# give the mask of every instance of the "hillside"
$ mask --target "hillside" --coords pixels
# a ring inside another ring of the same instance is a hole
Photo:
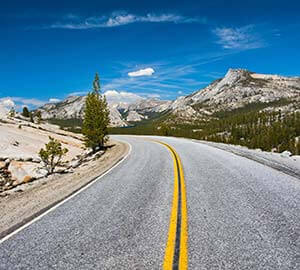
[[[49,136],[53,137],[61,143],[68,151],[66,155],[63,159],[64,164],[70,163],[72,166],[77,159],[85,154],[82,136],[78,134],[75,134],[62,130],[57,126],[46,123],[35,124],[30,122],[29,120],[17,114],[16,117],[7,117],[2,115],[0,118],[0,132],[1,136],[0,145],[0,194],[3,190],[7,190],[19,185],[38,179],[46,177],[48,174],[41,159],[38,154],[40,149],[44,147],[49,140]],[[58,172],[72,172],[71,168],[66,166],[62,166],[57,169]]]
[[[61,119],[59,120],[81,119],[83,118],[84,108],[86,96],[71,96],[60,102],[56,103],[49,103],[39,108],[42,114],[42,119]],[[111,126],[117,126],[121,127],[123,126],[127,126],[127,123],[122,119],[121,115],[117,109],[113,106],[109,106],[111,123]]]
[[[149,119],[155,114],[165,111],[170,107],[171,101],[164,101],[157,99],[143,99],[131,104],[125,103],[108,103],[108,105],[110,112],[111,127],[123,127],[132,125],[132,122],[138,122],[144,119]],[[43,119],[49,119],[53,122],[59,124],[68,126],[71,122],[70,120],[73,120],[71,126],[75,123],[80,124],[80,121],[75,120],[83,120],[84,108],[86,96],[71,96],[60,102],[54,103],[48,103],[37,109],[41,112]]]
[[[225,111],[230,111],[248,106],[252,104],[262,104],[262,107],[269,107],[271,111],[280,109],[284,111],[299,110],[300,94],[300,77],[293,78],[274,75],[257,74],[243,69],[229,69],[224,78],[216,80],[206,87],[188,96],[179,98],[173,102],[171,107],[174,115],[183,120],[187,121],[211,118],[214,118],[216,112]],[[273,104],[281,100],[285,100],[285,102],[274,108]]]

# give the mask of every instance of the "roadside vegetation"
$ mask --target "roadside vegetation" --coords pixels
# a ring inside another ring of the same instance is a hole
[[[109,118],[109,111],[106,100],[105,96],[100,94],[100,80],[97,72],[93,84],[93,91],[88,94],[86,99],[82,132],[84,136],[84,142],[86,147],[92,149],[94,153],[98,150],[103,149],[105,143],[108,139],[108,131],[107,129],[110,121]]]
[[[82,124],[81,130],[84,137],[84,143],[85,147],[90,149],[94,155],[98,150],[103,150],[108,138],[109,112],[105,96],[100,94],[100,82],[99,75],[96,73],[93,83],[93,91],[88,94],[86,99],[84,115],[83,121],[79,121],[76,119],[71,119],[67,121],[75,126],[75,125]],[[63,165],[62,160],[63,156],[68,152],[68,148],[62,148],[62,144],[57,140],[49,136],[50,141],[45,145],[45,149],[40,149],[39,154],[49,174],[54,173],[56,167]],[[57,125],[62,124],[66,127],[65,121],[56,119],[51,122]],[[41,122],[41,114],[39,110],[35,114],[38,122]],[[82,161],[76,162],[76,166],[82,162]]]
[[[57,140],[49,136],[49,142],[45,145],[45,149],[40,149],[39,154],[39,155],[45,166],[49,174],[53,173],[56,167],[62,165],[62,160],[63,156],[65,156],[68,151],[68,149],[67,148],[63,148],[61,143]]]

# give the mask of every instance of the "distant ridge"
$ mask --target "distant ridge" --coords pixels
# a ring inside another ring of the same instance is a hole
[[[300,94],[300,77],[286,77],[277,75],[259,74],[243,69],[229,69],[224,78],[219,79],[214,81],[206,87],[187,96],[180,97],[173,101],[165,101],[158,99],[142,99],[130,104],[122,102],[109,104],[111,122],[111,126],[116,127],[123,127],[128,126],[132,123],[150,119],[155,115],[166,112],[170,112],[174,119],[180,120],[188,123],[203,119],[210,119],[216,112],[223,111],[229,111],[244,107],[250,104],[262,103],[266,105],[270,103],[269,110],[296,111],[299,110]],[[71,96],[60,102],[46,104],[38,109],[42,112],[42,119],[48,119],[56,118],[59,119],[82,119],[84,110],[85,96]],[[278,100],[286,100],[282,106],[276,105],[276,108],[271,105]]]

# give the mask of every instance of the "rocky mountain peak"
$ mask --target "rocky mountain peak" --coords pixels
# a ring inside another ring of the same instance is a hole
[[[200,115],[209,115],[219,111],[227,111],[243,107],[252,103],[266,103],[266,104],[282,100],[287,100],[291,102],[295,102],[300,101],[300,78],[294,77],[287,77],[275,75],[253,73],[245,69],[229,69],[224,77],[224,78],[214,81],[206,87],[188,96],[179,98],[172,104],[172,108],[177,115],[179,111],[182,118],[186,113],[186,118],[190,120],[191,114],[195,119],[199,119]]]
[[[249,78],[250,74],[251,73],[247,70],[243,69],[229,69],[225,76],[215,87],[217,91],[224,87],[225,86],[230,87],[242,80],[245,80]]]

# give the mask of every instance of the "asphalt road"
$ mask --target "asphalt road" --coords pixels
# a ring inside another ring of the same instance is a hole
[[[0,269],[162,269],[165,257],[166,245],[169,234],[171,210],[173,206],[174,175],[174,161],[170,152],[165,146],[141,137],[117,136],[116,138],[129,142],[133,148],[130,155],[120,164],[85,190],[0,244]],[[300,180],[248,159],[202,144],[183,139],[151,137],[169,144],[176,150],[183,166],[187,203],[188,237],[188,269],[300,269]]]

